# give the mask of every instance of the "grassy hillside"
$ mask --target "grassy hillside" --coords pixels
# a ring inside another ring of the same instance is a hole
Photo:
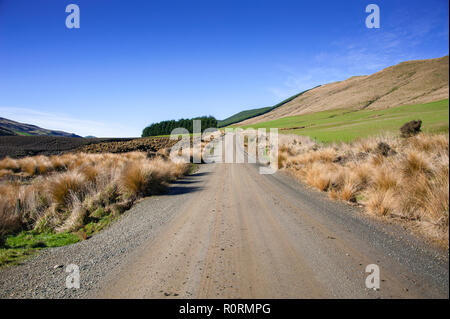
[[[231,125],[257,116],[262,115],[275,109],[276,108],[281,106],[289,102],[298,97],[309,90],[306,90],[290,97],[273,106],[265,107],[242,111],[227,118],[218,122],[218,127],[223,127]]]
[[[449,55],[441,58],[424,60],[408,61],[384,69],[371,75],[361,76],[355,76],[343,81],[329,83],[314,89],[271,111],[259,116],[244,121],[239,125],[248,125],[270,121],[292,116],[296,116],[324,111],[344,109],[351,110],[361,110],[365,109],[380,110],[405,105],[422,104],[449,98]]]
[[[256,116],[261,115],[273,109],[273,107],[262,107],[264,108],[260,108],[242,111],[229,117],[224,120],[218,121],[218,126],[220,127],[224,127]]]
[[[449,126],[449,99],[423,104],[401,106],[382,110],[344,110],[346,109],[317,112],[303,115],[286,117],[281,119],[243,126],[245,128],[279,128],[281,133],[302,135],[306,135],[323,142],[343,141],[348,142],[360,138],[389,131],[397,133],[401,125],[408,121],[421,119],[423,121],[422,130],[426,132],[448,132]]]

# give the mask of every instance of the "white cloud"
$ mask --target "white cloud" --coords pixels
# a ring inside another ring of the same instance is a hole
[[[97,121],[74,118],[68,115],[44,112],[26,108],[8,107],[0,107],[0,117],[4,117],[16,121],[39,126],[46,129],[57,130],[73,133],[83,136],[93,135],[97,137],[131,137],[139,135],[134,129],[117,123],[106,123]]]
[[[281,100],[285,99],[293,95],[320,85],[349,78],[349,73],[332,66],[327,65],[322,66],[316,66],[312,67],[295,69],[286,66],[280,67],[281,72],[285,73],[285,79],[281,85],[276,87],[269,87],[267,90],[277,98]],[[316,58],[321,61],[323,54],[319,54]],[[321,65],[321,63],[317,64]]]
[[[328,50],[320,52],[311,57],[307,62],[300,60],[289,65],[278,65],[278,69],[284,78],[283,84],[273,87],[266,89],[279,99],[283,99],[310,88],[336,81],[344,80],[352,76],[372,74],[385,68],[403,61],[422,58],[416,49],[433,33],[433,18],[428,18],[411,24],[406,15],[402,23],[395,22],[390,29],[372,30],[363,29],[349,37],[343,37],[330,42]]]

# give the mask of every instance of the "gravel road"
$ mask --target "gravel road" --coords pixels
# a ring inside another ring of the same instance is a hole
[[[328,200],[323,194],[310,190],[280,172],[273,175],[260,175],[255,164],[210,164],[201,166],[198,172],[173,184],[168,195],[145,198],[106,230],[86,241],[69,246],[46,250],[19,266],[0,269],[0,298],[299,298],[448,298],[449,281],[448,268],[448,252],[429,246],[397,225],[386,224],[367,218],[358,209],[345,204]],[[65,267],[68,263],[80,266],[81,289],[65,289]],[[377,291],[365,288],[366,268],[371,263],[380,267],[381,287]]]

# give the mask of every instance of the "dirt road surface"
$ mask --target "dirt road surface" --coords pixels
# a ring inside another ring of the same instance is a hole
[[[161,229],[160,233],[133,253],[124,264],[105,278],[106,284],[90,297],[111,298],[339,298],[401,298],[448,297],[448,261],[438,262],[434,253],[424,248],[406,233],[395,226],[384,225],[371,221],[349,206],[331,202],[316,193],[306,189],[283,174],[260,175],[256,165],[246,164],[211,164],[204,166],[198,174],[179,182],[179,187],[201,189],[189,195],[179,208],[179,213]],[[378,264],[381,275],[381,288],[377,291],[365,287],[366,274],[365,269],[368,264]]]

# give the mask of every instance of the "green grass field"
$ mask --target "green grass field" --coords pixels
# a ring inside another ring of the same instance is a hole
[[[449,126],[449,99],[423,104],[400,106],[382,110],[339,110],[325,111],[297,116],[288,117],[247,126],[242,128],[278,128],[280,133],[291,134],[306,135],[322,142],[336,142],[340,141],[347,142],[363,137],[389,132],[398,133],[401,126],[406,122],[413,120],[422,120],[422,131],[435,133],[442,132],[448,132]]]

